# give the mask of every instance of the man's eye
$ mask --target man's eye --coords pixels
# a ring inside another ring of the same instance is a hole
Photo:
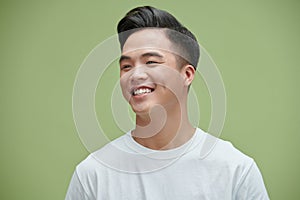
[[[153,61],[147,61],[146,64],[157,64],[159,62]]]
[[[132,67],[129,65],[124,65],[120,67],[122,68],[120,69],[128,69]]]

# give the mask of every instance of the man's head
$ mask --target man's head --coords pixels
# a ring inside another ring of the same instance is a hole
[[[169,13],[165,11],[148,6],[143,7],[138,7],[131,10],[122,18],[118,24],[117,29],[119,36],[119,40],[122,50],[125,43],[129,36],[134,33],[142,29],[149,28],[158,28],[163,29],[166,36],[171,42],[173,44],[174,52],[178,52],[176,56],[180,67],[186,64],[190,64],[196,69],[200,55],[200,51],[199,46],[195,37],[189,30],[185,27],[173,16]]]
[[[120,59],[120,73],[121,77],[120,81],[124,97],[128,100],[136,114],[147,114],[153,108],[158,105],[171,112],[175,110],[180,111],[186,104],[188,89],[194,77],[195,70],[199,59],[199,47],[195,37],[172,16],[168,13],[151,7],[140,7],[132,10],[118,23],[119,40],[121,45],[122,55]]]

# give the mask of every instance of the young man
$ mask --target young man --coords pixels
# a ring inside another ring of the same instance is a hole
[[[151,199],[158,200],[207,199],[211,200],[230,199],[269,199],[260,173],[258,168],[253,160],[236,149],[228,142],[215,138],[215,142],[208,154],[201,158],[200,154],[205,139],[211,137],[198,128],[194,128],[189,121],[187,110],[187,99],[189,87],[193,80],[200,53],[198,44],[193,34],[176,20],[173,16],[166,12],[152,7],[147,6],[133,9],[119,22],[118,27],[119,38],[122,54],[120,58],[120,81],[123,95],[136,114],[136,128],[92,154],[77,166],[71,181],[67,194],[66,199],[78,200],[89,199],[128,199],[132,200]]]

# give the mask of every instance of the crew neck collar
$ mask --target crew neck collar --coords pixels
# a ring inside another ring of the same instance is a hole
[[[202,130],[198,128],[196,128],[194,133],[192,137],[186,142],[180,146],[178,147],[166,150],[154,150],[146,147],[142,145],[135,141],[131,134],[131,131],[129,131],[124,135],[125,139],[125,143],[127,146],[129,148],[135,153],[143,155],[151,158],[158,159],[172,159],[177,158],[185,154],[193,149],[198,145],[202,138],[203,137]]]

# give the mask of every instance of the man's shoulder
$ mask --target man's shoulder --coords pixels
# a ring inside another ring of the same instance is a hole
[[[240,159],[244,161],[252,161],[253,159],[248,155],[244,153],[239,149],[235,147],[232,143],[232,142],[224,140],[219,138],[219,141],[216,146],[216,152],[217,152],[223,156],[223,155],[227,155],[226,157],[229,159],[234,159],[232,160]]]
[[[197,134],[201,135],[196,141],[198,148],[194,149],[195,156],[201,160],[230,166],[234,167],[242,166],[246,168],[250,167],[254,162],[252,158],[244,153],[238,149],[230,142],[214,136],[205,132],[198,128]],[[89,156],[77,165],[77,169],[79,172],[90,173],[101,170],[101,171],[106,170],[112,166],[117,166],[125,163],[136,154],[131,152],[133,151],[128,144],[129,136],[128,134],[124,134],[104,146],[96,151],[91,153]]]
[[[124,147],[124,140],[126,136],[127,138],[126,134],[125,134],[111,141],[102,147],[95,151],[91,153],[83,160],[77,165],[76,170],[79,172],[90,173],[94,173],[96,169],[97,170],[102,170],[106,168],[107,167],[105,162],[104,161],[104,160],[109,158],[113,158],[117,152],[122,149],[123,151]]]
[[[224,162],[228,163],[232,165],[252,165],[253,161],[253,159],[248,155],[247,155],[237,148],[229,141],[214,136],[208,133],[202,131],[203,136],[204,135],[200,150],[200,158],[206,160],[220,162]]]

